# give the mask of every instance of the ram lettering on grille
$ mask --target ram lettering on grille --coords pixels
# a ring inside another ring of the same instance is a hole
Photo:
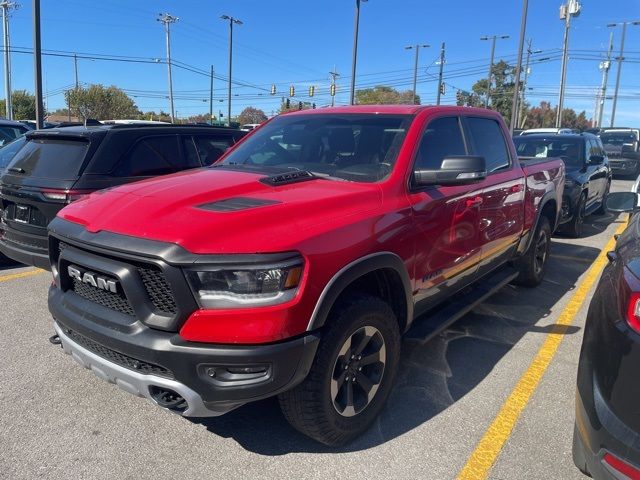
[[[115,281],[106,279],[93,274],[89,272],[82,272],[78,269],[72,266],[68,266],[68,273],[70,277],[99,289],[109,291],[113,293],[117,293],[117,285]]]

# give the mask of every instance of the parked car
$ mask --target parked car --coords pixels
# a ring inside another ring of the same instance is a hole
[[[10,142],[15,139],[23,135],[31,129],[22,123],[8,120],[0,119],[0,146]]]
[[[640,355],[640,246],[638,204],[638,194],[630,192],[617,192],[610,195],[607,202],[608,210],[615,212],[633,212],[626,230],[617,239],[615,250],[608,253],[609,263],[605,268],[593,296],[588,310],[578,368],[575,422],[573,441],[573,460],[578,469],[596,479],[640,479],[640,417],[637,412],[640,399],[640,384],[637,378],[638,359]]]
[[[23,135],[8,143],[1,147],[0,148],[0,176],[6,169],[6,168],[14,156],[20,148],[24,145],[26,141],[26,137]],[[4,264],[13,260],[9,258],[4,255],[4,254],[0,253],[0,264]],[[1,225],[0,227],[0,237],[2,234]],[[0,209],[0,219],[2,215],[2,211]]]
[[[32,131],[27,134],[26,144],[19,151],[0,180],[0,201],[4,214],[0,228],[4,233],[0,240],[0,252],[22,263],[49,269],[47,233],[46,227],[62,207],[94,191],[151,177],[212,164],[232,145],[245,134],[237,130],[222,128],[143,124],[143,125],[76,126]]]
[[[614,174],[636,177],[640,174],[640,130],[636,129],[608,128],[602,130],[599,136],[603,144],[609,158],[611,167]]]
[[[250,131],[260,126],[260,123],[256,123],[252,124],[245,124],[241,126],[241,130],[246,131]]]
[[[572,129],[568,128],[534,128],[532,129],[527,129],[522,131],[519,135],[543,134],[567,134],[578,133]]]
[[[565,187],[562,201],[561,230],[574,237],[578,237],[582,234],[584,218],[593,213],[601,214],[605,213],[605,202],[610,189],[612,174],[607,157],[600,139],[595,135],[587,133],[582,134],[548,135],[540,134],[521,136],[514,139],[518,155],[526,157],[559,157],[565,163],[566,171]]]
[[[381,410],[393,386],[400,360],[400,337],[418,316],[430,311],[421,331],[429,339],[510,281],[533,287],[542,281],[549,256],[550,238],[559,218],[565,167],[558,158],[521,164],[501,115],[483,108],[399,106],[340,107],[291,113],[269,121],[231,150],[213,167],[100,192],[66,207],[50,225],[50,253],[55,285],[50,288],[49,305],[58,339],[68,354],[110,381],[183,416],[217,416],[246,403],[277,394],[285,416],[296,429],[325,444],[342,444],[367,430]],[[435,311],[445,301],[449,307]]]

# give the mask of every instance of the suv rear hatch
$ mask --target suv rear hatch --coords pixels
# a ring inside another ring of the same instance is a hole
[[[47,235],[47,225],[64,206],[87,192],[74,191],[73,188],[96,147],[96,135],[88,135],[88,131],[70,133],[58,131],[45,133],[37,132],[28,135],[28,141],[12,160],[1,179],[2,227],[4,232],[1,238],[3,246],[46,255],[48,250]]]

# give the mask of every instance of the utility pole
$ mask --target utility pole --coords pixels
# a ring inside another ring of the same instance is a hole
[[[607,25],[609,27],[614,27],[622,24],[622,33],[620,51],[618,58],[617,56],[618,66],[616,80],[615,92],[614,93],[612,109],[610,125],[612,127],[614,126],[617,104],[620,83],[622,64],[624,60],[624,48],[626,32],[626,28],[629,23],[635,26],[640,25],[640,21],[630,21],[628,22],[615,23]]]
[[[243,24],[243,22],[231,16],[226,15],[222,15],[220,18],[223,20],[229,20],[229,66],[228,91],[228,102],[227,123],[230,127],[231,123],[231,113],[232,91],[232,69],[233,47],[233,28],[234,24],[241,25]]]
[[[525,38],[528,7],[528,0],[523,0],[523,9],[522,13],[520,35],[519,39],[518,54],[515,73],[514,89],[512,103],[512,108],[510,122],[510,131],[512,134],[517,124],[517,118],[519,110],[518,106],[518,102],[520,98],[520,79],[522,64],[522,58]]]
[[[350,105],[355,105],[355,89],[356,75],[357,55],[358,43],[359,23],[361,2],[365,2],[369,0],[356,0],[355,24],[354,29],[353,51],[352,60],[351,84],[350,91]]]
[[[78,90],[79,86],[78,65],[78,63],[77,54],[74,53],[74,61],[75,81],[75,87],[76,91]]]
[[[336,79],[341,75],[337,72],[335,64],[334,67],[333,71],[329,72],[329,75],[331,75],[331,84],[330,91],[332,92],[331,97],[331,107],[335,106],[335,99],[336,83]]]
[[[209,124],[213,126],[213,101],[214,79],[214,68],[212,64],[211,66],[210,77],[210,84],[209,113]]]
[[[595,122],[594,126],[601,127],[605,103],[606,101],[606,95],[608,80],[608,76],[611,65],[611,58],[613,47],[614,34],[611,31],[609,45],[607,53],[607,58],[605,61],[601,62],[599,66],[603,74],[601,87],[598,99],[598,103],[597,114],[594,118]]]
[[[445,60],[445,42],[442,42],[441,47],[439,65],[439,78],[437,92],[437,100],[436,105],[440,105],[441,101],[441,97],[443,86],[443,71]]]
[[[0,7],[2,8],[3,32],[4,36],[4,56],[5,78],[6,118],[13,121],[12,87],[11,89],[11,71],[10,48],[9,19],[9,12],[10,10],[19,8],[19,4],[5,0],[0,3]]]
[[[164,24],[166,40],[166,52],[167,50],[166,58],[168,69],[169,100],[170,106],[170,115],[171,123],[174,123],[175,118],[174,99],[173,95],[172,72],[171,54],[170,33],[170,25],[178,21],[178,17],[173,16],[168,13],[161,13],[157,19],[160,23]]]
[[[507,39],[510,37],[507,35],[495,35],[491,36],[484,36],[479,39],[483,41],[492,40],[492,43],[490,57],[488,78],[487,95],[485,101],[485,108],[488,108],[489,103],[490,99],[491,88],[492,78],[492,70],[494,61],[495,47],[497,39]]]
[[[33,0],[33,23],[34,57],[35,94],[36,108],[36,125],[37,129],[42,129],[44,122],[44,112],[42,90],[42,67],[41,63],[42,57],[41,45],[40,10],[40,0]]]
[[[417,44],[414,46],[406,46],[405,49],[410,50],[414,49],[415,51],[414,69],[413,80],[413,88],[412,92],[413,92],[412,104],[416,105],[417,89],[417,77],[419,58],[419,52],[420,48],[427,48],[430,46],[427,44]]]
[[[579,16],[581,9],[581,5],[578,0],[567,0],[567,3],[560,7],[560,19],[565,21],[565,25],[563,47],[563,52],[561,72],[560,87],[559,95],[556,118],[556,128],[560,128],[562,125],[563,107],[564,102],[566,78],[567,71],[569,38],[571,18]]]
[[[524,79],[522,84],[521,97],[519,104],[518,122],[517,125],[521,128],[523,128],[524,122],[524,107],[526,95],[526,90],[528,82],[528,78],[530,71],[530,58],[531,54],[537,53],[541,53],[541,50],[532,50],[532,41],[530,38],[528,42],[527,54],[525,64],[524,75]],[[545,60],[548,58],[540,59],[541,60]]]

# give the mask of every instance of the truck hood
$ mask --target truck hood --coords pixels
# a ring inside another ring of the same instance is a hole
[[[260,181],[266,175],[213,168],[187,172],[126,185],[98,192],[63,209],[57,216],[82,225],[90,232],[107,231],[130,236],[175,243],[194,253],[252,253],[293,250],[304,239],[323,231],[327,231],[342,218],[378,209],[383,201],[379,185],[324,179],[316,179],[278,186],[271,186]]]

